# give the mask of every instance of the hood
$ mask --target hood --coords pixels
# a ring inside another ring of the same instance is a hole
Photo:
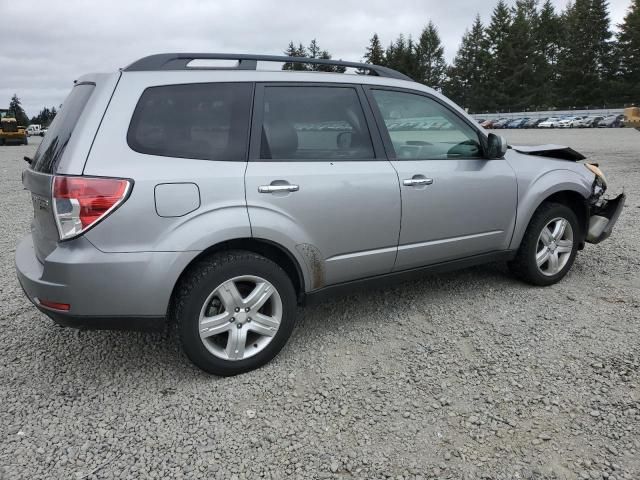
[[[550,145],[530,146],[520,146],[510,145],[509,148],[523,154],[548,157],[572,161],[584,160],[586,157],[578,152],[567,146],[548,144]]]

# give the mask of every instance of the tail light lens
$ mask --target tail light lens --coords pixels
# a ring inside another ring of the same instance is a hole
[[[53,209],[61,241],[80,235],[103,219],[125,201],[131,187],[131,182],[127,179],[62,176],[55,176],[53,183]]]

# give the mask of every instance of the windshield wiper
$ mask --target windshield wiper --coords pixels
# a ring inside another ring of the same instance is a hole
[[[26,161],[30,166],[32,163],[33,159],[32,159],[29,157],[25,156],[23,157],[24,161]]]

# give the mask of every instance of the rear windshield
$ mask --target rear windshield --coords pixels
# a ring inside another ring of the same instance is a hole
[[[247,140],[252,99],[252,83],[204,83],[200,84],[172,85],[151,87],[145,90],[136,107],[128,131],[127,140],[130,147],[137,152],[151,155],[210,160],[242,161],[246,159]]]
[[[95,87],[94,83],[82,83],[75,86],[64,102],[61,109],[50,126],[47,133],[35,154],[32,163],[32,170],[43,173],[54,173],[55,168],[63,154],[79,118]]]

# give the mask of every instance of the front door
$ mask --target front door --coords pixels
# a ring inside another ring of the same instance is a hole
[[[400,179],[402,203],[401,231],[395,271],[507,249],[514,227],[517,202],[516,177],[506,159],[483,159],[479,138],[480,132],[441,101],[430,96],[401,90],[371,88],[368,93],[385,136],[388,153]]]
[[[250,158],[245,177],[247,203],[253,236],[275,242],[297,252],[304,259],[311,278],[311,289],[350,280],[391,272],[395,260],[400,224],[400,192],[396,172],[385,156],[380,139],[369,128],[373,120],[361,87],[350,85],[325,85],[301,84],[266,84],[257,86]]]

